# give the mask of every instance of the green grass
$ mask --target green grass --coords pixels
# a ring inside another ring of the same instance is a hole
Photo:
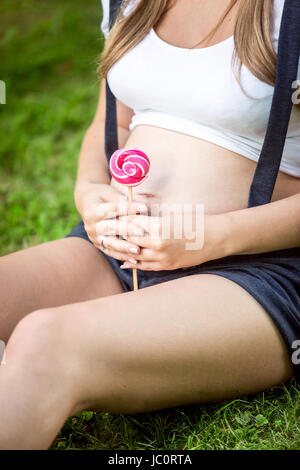
[[[71,229],[79,218],[73,203],[73,190],[80,144],[85,131],[91,120],[95,110],[99,86],[95,70],[95,63],[103,43],[99,28],[101,11],[99,1],[84,2],[84,0],[52,2],[43,1],[19,0],[14,2],[1,0],[0,64],[0,78],[6,82],[8,104],[0,106],[0,237],[0,255],[63,236]]]
[[[73,191],[80,143],[95,110],[98,91],[95,60],[101,50],[103,42],[99,32],[100,13],[99,0],[51,0],[17,0],[1,0],[0,61],[0,78],[7,84],[7,105],[0,105],[0,256],[46,241],[62,237],[72,228],[79,218],[74,206]],[[292,380],[287,386],[277,387],[263,394],[225,402],[194,407],[188,407],[130,416],[85,412],[69,419],[53,445],[53,449],[175,449],[300,449],[300,391]]]
[[[102,413],[85,412],[68,420],[54,445],[56,449],[98,449],[129,450],[135,449],[142,450],[228,450],[236,449],[241,450],[300,449],[300,392],[292,383],[287,386],[277,387],[265,393],[236,400],[194,407],[185,407],[137,415],[114,415]]]

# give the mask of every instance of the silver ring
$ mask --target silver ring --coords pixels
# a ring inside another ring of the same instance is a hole
[[[107,249],[104,245],[104,239],[107,237],[103,235],[101,235],[100,238],[100,248],[103,252],[104,251]]]

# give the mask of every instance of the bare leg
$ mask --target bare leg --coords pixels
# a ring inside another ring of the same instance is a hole
[[[121,293],[123,290],[111,267],[105,258],[92,244],[85,240],[77,237],[71,237],[63,239],[52,241],[4,256],[0,258],[0,339],[7,341],[13,329],[19,320],[27,314],[35,310],[88,300],[117,293]]]
[[[8,344],[6,365],[0,368],[0,448],[48,448],[67,417],[81,409],[94,409],[111,412],[133,413],[186,404],[193,404],[258,392],[285,381],[292,376],[292,369],[286,347],[272,321],[260,305],[243,289],[229,280],[213,275],[195,275],[133,292],[32,313],[19,323]]]

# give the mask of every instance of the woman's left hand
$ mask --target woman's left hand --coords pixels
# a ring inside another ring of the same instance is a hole
[[[222,243],[222,232],[220,224],[222,218],[218,215],[203,215],[199,219],[195,230],[189,234],[187,238],[183,229],[181,231],[181,236],[178,236],[181,230],[176,230],[176,217],[157,217],[141,215],[131,215],[120,217],[120,218],[141,226],[145,229],[147,235],[135,237],[130,235],[126,236],[127,241],[131,242],[141,247],[140,254],[131,256],[123,263],[122,268],[125,269],[129,268],[150,271],[172,270],[197,265],[215,259],[220,258],[226,255],[225,244]],[[180,228],[177,219],[177,229]]]

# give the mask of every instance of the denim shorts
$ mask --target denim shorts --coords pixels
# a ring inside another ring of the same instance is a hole
[[[251,255],[237,255],[207,262],[196,266],[174,270],[150,271],[138,270],[138,277],[139,289],[182,277],[197,274],[215,274],[228,279],[238,284],[254,297],[264,308],[277,326],[287,346],[291,357],[295,358],[293,364],[295,378],[300,382],[300,352],[296,354],[300,347],[300,247],[296,248]],[[133,290],[132,275],[131,270],[123,270],[119,268],[123,262],[115,259],[98,250],[108,260],[121,283],[124,291]],[[80,221],[76,227],[64,237],[78,237],[83,238],[91,243],[84,227],[83,221]]]

